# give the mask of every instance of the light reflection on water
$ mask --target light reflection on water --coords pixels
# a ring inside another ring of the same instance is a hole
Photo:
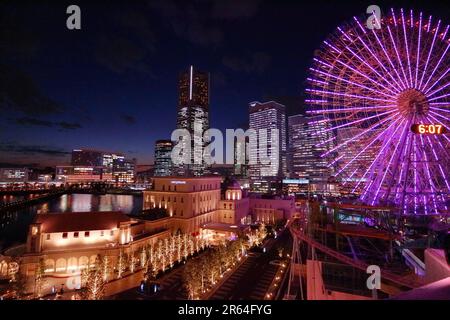
[[[67,195],[67,194],[43,203],[5,214],[0,213],[0,250],[9,246],[17,242],[25,242],[29,224],[31,223],[36,213],[75,212],[117,211],[121,211],[127,214],[132,214],[139,213],[142,209],[142,196],[105,194],[107,195],[75,194]]]

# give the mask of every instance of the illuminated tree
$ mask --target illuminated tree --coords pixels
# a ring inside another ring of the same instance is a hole
[[[98,255],[95,262],[95,266],[88,271],[87,278],[87,285],[85,289],[83,298],[86,300],[99,300],[103,298],[105,289],[104,272],[104,259],[99,255]]]
[[[194,261],[189,261],[186,265],[183,274],[183,282],[189,294],[188,298],[192,300],[197,298],[202,287],[202,282],[198,267]]]
[[[141,250],[140,260],[140,264],[141,268],[145,268],[148,261],[147,256],[147,254],[145,246],[143,246]]]
[[[12,278],[11,278],[9,286],[11,289],[16,299],[20,299],[24,297],[26,295],[27,289],[27,280],[26,275],[22,272],[21,267],[22,269],[22,265],[19,260],[18,262],[17,260],[18,266],[19,266],[17,271],[11,274]]]
[[[105,254],[102,259],[102,272],[104,281],[107,282],[109,273],[110,272],[109,259]]]
[[[181,255],[182,243],[182,239],[180,234],[179,234],[176,236],[177,240],[176,238],[177,246],[177,258],[178,262],[181,262]]]
[[[136,260],[134,252],[131,252],[131,253],[128,260],[129,264],[129,269],[131,273],[134,273],[135,270]]]
[[[119,256],[117,262],[117,278],[121,278],[126,268],[126,257],[123,251],[123,249],[120,249]]]
[[[45,263],[43,258],[40,258],[39,261],[35,276],[35,294],[36,298],[40,298],[42,294],[42,290],[45,284],[45,278],[44,280],[45,270]]]

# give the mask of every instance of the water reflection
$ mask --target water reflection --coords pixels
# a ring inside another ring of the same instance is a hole
[[[17,242],[25,242],[29,224],[33,221],[35,214],[65,212],[86,212],[109,211],[121,211],[127,214],[134,214],[142,211],[142,196],[122,195],[114,195],[110,194],[102,195],[78,194],[73,194],[69,195],[64,195],[46,202],[16,211],[6,212],[0,213],[0,251],[5,248]]]
[[[0,205],[5,203],[9,203],[23,200],[32,198],[40,195],[36,194],[31,194],[29,195],[0,195]]]

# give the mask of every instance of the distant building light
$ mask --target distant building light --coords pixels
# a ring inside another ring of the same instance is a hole
[[[170,182],[172,183],[170,184],[186,184],[186,181],[174,180]]]
[[[283,179],[282,182],[284,184],[308,184],[309,182],[309,180],[307,179]]]

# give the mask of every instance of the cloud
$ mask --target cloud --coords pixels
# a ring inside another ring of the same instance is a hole
[[[256,52],[246,57],[235,57],[227,56],[223,57],[222,62],[225,66],[234,71],[240,72],[261,74],[267,69],[271,62],[271,57],[269,54],[262,52]]]
[[[146,55],[145,50],[128,39],[120,36],[110,36],[102,35],[97,41],[97,47],[95,53],[95,58],[99,64],[116,73],[122,73],[130,70],[142,72],[149,72],[150,70],[149,66],[143,61]]]
[[[149,73],[154,76],[151,72],[151,66],[147,61],[151,54],[156,53],[156,37],[150,22],[152,21],[145,12],[133,10],[122,10],[119,12],[112,12],[109,16],[112,21],[110,24],[116,26],[113,33],[111,30],[105,30],[97,35],[96,46],[94,53],[95,58],[100,65],[116,73],[123,73],[129,71],[135,71],[143,73]]]
[[[53,126],[53,122],[44,120],[40,120],[35,118],[22,117],[24,118],[17,118],[15,121],[17,124],[25,126],[38,126],[51,127]]]
[[[217,0],[219,1],[215,1],[212,10],[212,17],[218,19],[227,19],[232,20],[243,19],[247,19],[252,17],[256,15],[259,9],[260,1],[254,0],[227,1]]]
[[[150,1],[149,6],[157,15],[161,17],[164,23],[174,32],[176,36],[193,44],[203,46],[219,46],[223,44],[224,34],[217,22],[211,15],[211,3],[203,1],[199,2],[195,2],[164,0],[158,1]]]
[[[226,86],[228,83],[228,81],[226,77],[223,72],[219,71],[211,73],[211,77],[212,83],[217,86],[222,87]]]
[[[44,115],[49,114],[60,113],[65,109],[62,105],[54,101],[43,94],[30,76],[12,67],[0,64],[0,111],[17,111],[29,115]]]
[[[58,148],[53,148],[48,146],[34,145],[21,145],[9,143],[4,144],[0,144],[0,152],[4,152],[20,154],[25,155],[43,155],[53,157],[62,157],[71,154],[71,152]]]
[[[82,125],[78,123],[70,123],[63,121],[62,122],[58,122],[54,124],[58,126],[62,129],[69,130],[73,130],[82,128]]]
[[[28,126],[35,126],[52,127],[56,127],[63,130],[71,130],[78,129],[82,128],[81,124],[77,123],[71,123],[63,121],[57,122],[55,122],[44,120],[28,117],[21,117],[23,118],[19,118],[15,119],[15,123],[19,125]]]
[[[136,118],[133,116],[126,114],[121,114],[120,117],[124,122],[130,125],[135,124],[136,122]]]

